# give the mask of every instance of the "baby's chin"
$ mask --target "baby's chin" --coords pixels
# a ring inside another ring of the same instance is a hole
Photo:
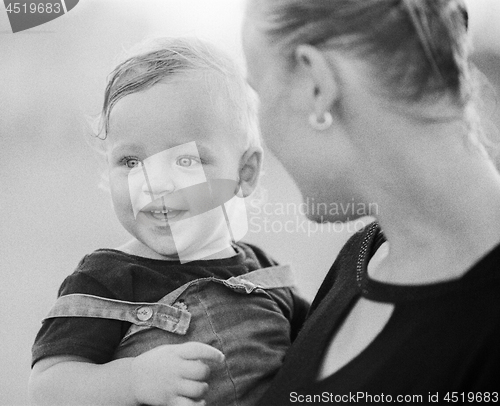
[[[151,245],[147,246],[151,253],[159,259],[175,261],[179,261],[180,255],[177,249],[173,243],[169,241],[169,243],[164,245],[158,244]]]

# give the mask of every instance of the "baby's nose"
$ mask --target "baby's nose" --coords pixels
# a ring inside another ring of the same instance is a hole
[[[164,172],[162,173],[157,173],[151,172],[146,174],[145,179],[143,186],[143,192],[148,195],[155,199],[163,195],[173,192],[175,189],[175,184],[171,176]]]

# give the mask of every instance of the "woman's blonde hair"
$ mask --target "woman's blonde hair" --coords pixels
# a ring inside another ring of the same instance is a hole
[[[382,82],[392,97],[414,101],[430,95],[444,94],[451,95],[460,104],[465,106],[470,97],[469,70],[467,55],[468,42],[466,36],[468,17],[462,0],[260,0],[265,22],[265,32],[270,42],[280,47],[293,62],[292,52],[296,45],[306,44],[352,52],[364,58],[375,68],[376,78]]]

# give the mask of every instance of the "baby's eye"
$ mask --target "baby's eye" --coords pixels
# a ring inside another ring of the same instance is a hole
[[[122,162],[129,168],[133,168],[139,165],[140,161],[136,158],[132,157],[127,157],[122,160]]]
[[[184,167],[189,167],[199,162],[195,159],[190,157],[180,157],[176,162],[177,165]]]

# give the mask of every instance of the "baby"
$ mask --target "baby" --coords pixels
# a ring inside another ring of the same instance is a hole
[[[147,405],[254,405],[263,393],[281,365],[284,355],[304,320],[308,305],[293,293],[289,268],[278,265],[257,247],[239,242],[247,230],[244,198],[253,193],[258,180],[262,156],[254,111],[244,80],[231,60],[209,44],[193,39],[160,39],[117,66],[112,73],[105,93],[100,141],[107,162],[110,190],[115,212],[120,222],[134,238],[117,249],[99,249],[83,258],[76,269],[62,284],[57,301],[44,321],[34,343],[30,392],[34,404]]]

